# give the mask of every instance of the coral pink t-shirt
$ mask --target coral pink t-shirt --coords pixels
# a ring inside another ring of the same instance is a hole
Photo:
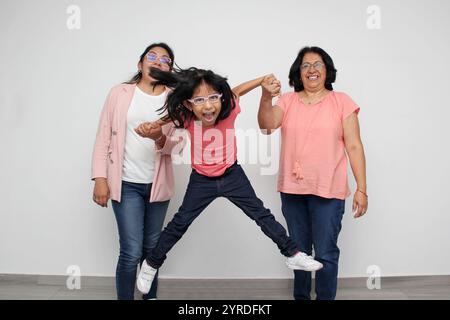
[[[348,185],[347,172],[347,165],[348,161],[346,155],[343,134],[343,120],[354,112],[358,113],[360,109],[350,97],[343,93],[330,91],[321,102],[311,105],[305,105],[300,99],[298,93],[294,92],[283,94],[276,104],[284,111],[281,127],[282,140],[281,144],[280,165],[278,181],[278,191],[291,194],[311,194],[327,198],[346,199],[351,193]]]
[[[186,127],[190,135],[191,141],[191,166],[200,174],[210,177],[215,177],[223,175],[226,169],[232,166],[237,161],[237,152],[235,132],[235,121],[237,116],[241,111],[238,100],[235,100],[235,107],[227,118],[219,121],[219,123],[211,127],[203,128],[201,121],[192,120]]]

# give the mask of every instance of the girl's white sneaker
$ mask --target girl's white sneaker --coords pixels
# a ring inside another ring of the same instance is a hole
[[[297,270],[301,270],[308,271],[310,272],[319,270],[323,268],[323,264],[315,260],[310,256],[309,256],[302,252],[299,252],[293,256],[288,258],[286,262],[286,264],[290,269]]]

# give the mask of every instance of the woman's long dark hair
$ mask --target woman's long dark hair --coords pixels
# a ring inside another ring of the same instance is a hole
[[[158,110],[162,114],[166,114],[165,119],[169,119],[179,128],[186,128],[194,117],[194,113],[186,105],[186,100],[191,99],[195,90],[200,84],[204,83],[210,86],[219,93],[222,94],[221,100],[222,106],[221,110],[216,120],[216,124],[221,120],[227,118],[235,107],[235,97],[228,83],[226,78],[216,74],[210,70],[205,70],[192,67],[188,69],[175,69],[171,72],[162,71],[155,68],[151,68],[150,76],[157,81],[153,85],[163,85],[171,89],[168,95],[164,106]]]
[[[143,62],[148,52],[152,49],[156,47],[159,47],[165,49],[168,53],[171,60],[170,67],[171,70],[173,67],[175,57],[174,56],[173,50],[165,43],[161,42],[162,43],[154,43],[149,45],[144,51],[141,55],[139,61],[141,63]],[[142,78],[142,74],[141,72],[137,72],[129,81],[123,83],[130,84],[134,84],[139,82]]]
[[[299,92],[304,90],[303,84],[301,80],[300,71],[300,67],[304,58],[305,54],[310,53],[315,53],[320,55],[326,67],[326,73],[325,88],[331,91],[333,91],[332,83],[334,83],[336,79],[337,70],[335,68],[332,58],[322,48],[313,46],[314,47],[305,47],[301,49],[297,57],[293,63],[290,69],[289,76],[289,85],[294,88],[294,92]]]

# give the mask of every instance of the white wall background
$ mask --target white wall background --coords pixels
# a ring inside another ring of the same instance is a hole
[[[370,200],[369,213],[364,219],[354,220],[351,215],[351,197],[348,202],[340,240],[341,252],[340,277],[366,276],[367,266],[379,265],[382,276],[450,274],[450,218],[448,204],[450,154],[447,141],[450,134],[448,88],[450,45],[450,2],[446,0],[420,1],[379,0],[315,1],[237,1],[157,1],[55,0],[25,1],[9,0],[0,3],[0,134],[1,138],[0,177],[0,273],[29,274],[65,274],[68,265],[79,265],[83,275],[114,276],[118,252],[118,237],[112,208],[104,209],[95,205],[91,199],[93,185],[89,178],[91,154],[101,108],[111,86],[128,79],[135,70],[138,57],[148,44],[158,41],[168,42],[175,51],[177,63],[183,67],[195,66],[212,69],[228,77],[232,86],[263,74],[274,73],[282,80],[284,91],[289,91],[287,77],[289,68],[300,48],[306,45],[320,45],[332,56],[338,69],[338,79],[334,89],[350,94],[361,107],[360,120],[368,164],[367,172]],[[260,232],[258,227],[230,203],[219,198],[201,215],[171,252],[161,271],[161,277],[192,278],[288,278],[292,276],[274,244]],[[275,175],[261,175],[259,164],[244,164],[245,169],[257,193],[283,224]],[[236,126],[245,130],[257,127],[256,114],[260,92],[259,88],[242,99],[243,110]],[[176,165],[177,186],[166,221],[171,218],[181,202],[190,171],[189,165]],[[69,30],[66,25],[68,6],[73,4],[81,8],[81,30]],[[377,4],[381,10],[381,30],[370,30],[367,26],[367,7]],[[278,152],[271,159],[278,162]],[[355,182],[350,174],[352,190]]]

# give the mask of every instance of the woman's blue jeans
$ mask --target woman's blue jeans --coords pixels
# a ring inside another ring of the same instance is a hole
[[[315,286],[316,296],[318,300],[334,300],[336,295],[337,287],[338,266],[340,251],[337,244],[339,233],[341,229],[341,223],[345,209],[345,200],[335,199],[329,199],[313,195],[302,195],[281,193],[282,211],[287,223],[289,234],[299,247],[300,250],[310,255],[314,246],[315,259],[323,264],[323,268],[316,272],[315,281]],[[294,270],[294,298],[300,300],[302,299],[307,300],[311,299],[311,273],[303,271]]]
[[[146,184],[134,183],[122,181],[121,202],[112,201],[112,204],[118,227],[120,247],[120,252],[116,272],[116,282],[117,296],[119,300],[134,300],[137,266],[141,264],[150,251],[157,244],[162,228],[168,207],[169,201],[149,203],[149,200],[152,184]],[[143,299],[147,299],[156,298],[157,287],[158,283],[156,276],[150,291]]]

